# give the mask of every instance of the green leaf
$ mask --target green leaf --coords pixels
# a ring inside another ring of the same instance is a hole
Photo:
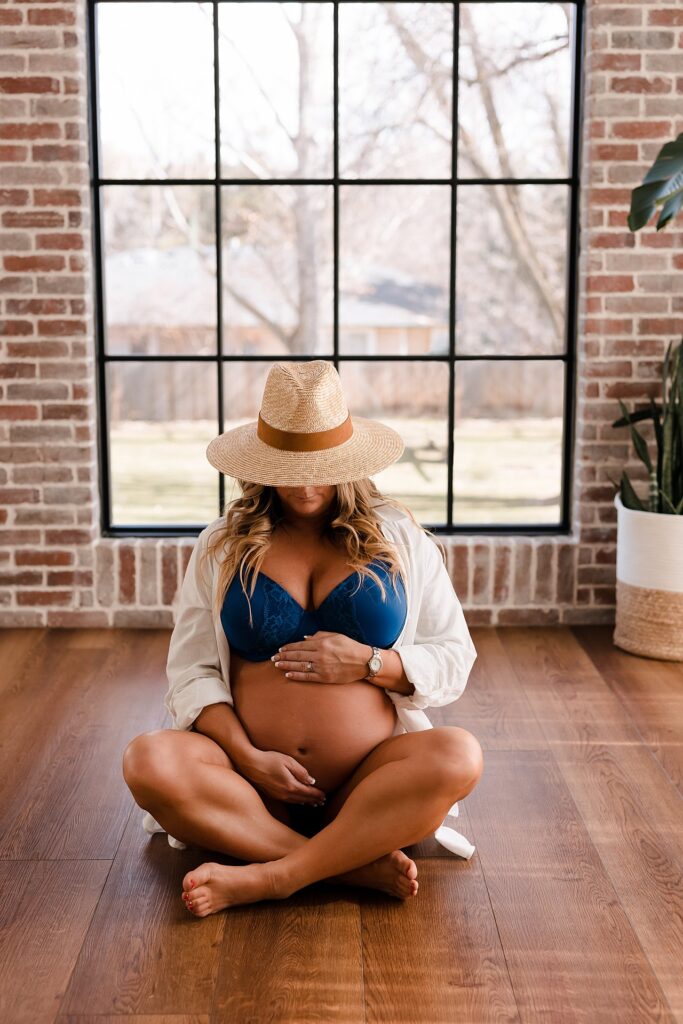
[[[628,425],[636,452],[648,469],[648,473],[652,473],[652,467],[646,441],[632,425],[634,419],[628,411],[620,397],[618,400],[626,421],[624,425]],[[651,413],[648,407],[647,412],[647,418],[651,417]]]
[[[628,226],[631,231],[636,231],[645,226],[657,209],[662,207],[656,229],[661,229],[679,210],[683,201],[683,195],[680,191],[680,180],[683,174],[683,131],[675,140],[671,140],[664,144],[657,156],[655,162],[646,174],[641,185],[632,190],[630,210],[628,216]]]
[[[625,415],[616,420],[612,424],[613,428],[627,426],[629,423],[642,422],[652,418],[652,409],[648,406],[635,410],[631,413],[625,411]],[[658,412],[661,412],[661,407],[654,405]],[[625,406],[620,402],[625,410]]]
[[[647,511],[647,510],[634,490],[629,478],[625,471],[622,471],[621,484],[621,499],[623,506],[634,510]]]
[[[673,195],[666,199],[656,225],[656,230],[660,232],[680,210],[683,205],[683,187]],[[661,200],[657,200],[658,204]]]
[[[671,510],[672,514],[680,514],[683,510],[683,500],[679,503],[678,510],[674,506],[667,495],[660,489],[661,496],[663,500],[663,502],[667,504]]]

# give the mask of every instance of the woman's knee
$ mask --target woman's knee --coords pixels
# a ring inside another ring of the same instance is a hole
[[[432,767],[437,782],[469,791],[476,785],[483,771],[484,761],[481,745],[474,735],[464,728],[452,726],[441,726],[431,730],[431,748],[435,758]]]
[[[202,760],[222,765],[228,768],[232,767],[230,759],[214,741],[198,733],[168,729],[158,729],[143,733],[133,738],[123,751],[122,764],[123,775],[127,785],[139,803],[159,797],[178,799],[191,781],[193,761]]]

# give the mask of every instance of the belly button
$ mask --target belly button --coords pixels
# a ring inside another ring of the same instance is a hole
[[[297,750],[299,754],[305,754],[309,751],[307,747],[298,746]]]

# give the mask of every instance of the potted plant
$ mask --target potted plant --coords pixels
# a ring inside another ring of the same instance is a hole
[[[646,466],[648,477],[647,499],[638,496],[625,471],[613,500],[617,510],[616,622],[613,637],[616,645],[632,653],[668,660],[683,661],[683,359],[680,343],[673,353],[670,342],[663,362],[661,406],[650,397],[649,405],[629,413],[621,400],[622,417],[613,423],[614,428],[628,425],[637,454]],[[677,138],[664,144],[640,185],[632,190],[628,226],[633,233],[642,228],[659,209],[656,231],[662,230],[683,207],[683,132]],[[647,443],[634,424],[652,419],[657,452],[655,461],[651,459]]]
[[[648,497],[639,497],[625,470],[619,484],[610,478],[617,488],[614,500],[617,511],[616,621],[612,642],[632,653],[660,659],[683,661],[683,346],[680,342],[673,351],[670,341],[663,364],[661,405],[650,398],[648,405],[629,412],[619,399],[623,416],[613,422],[612,427],[628,426],[636,452],[648,471]],[[657,457],[651,458],[648,443],[635,425],[649,420],[653,422]]]

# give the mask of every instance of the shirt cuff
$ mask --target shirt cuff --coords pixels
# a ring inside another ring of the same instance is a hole
[[[213,676],[195,678],[172,697],[172,701],[167,698],[164,703],[173,720],[173,729],[189,730],[196,719],[204,708],[210,704],[224,702],[234,707],[233,700],[222,681]]]
[[[393,648],[400,657],[405,675],[414,688],[414,693],[406,695],[394,690],[385,689],[396,706],[402,708],[410,710],[422,710],[430,706],[430,702],[428,688],[424,684],[425,675],[420,664],[421,658],[421,652],[417,653],[415,662],[413,662],[409,645],[405,645],[399,648]]]

